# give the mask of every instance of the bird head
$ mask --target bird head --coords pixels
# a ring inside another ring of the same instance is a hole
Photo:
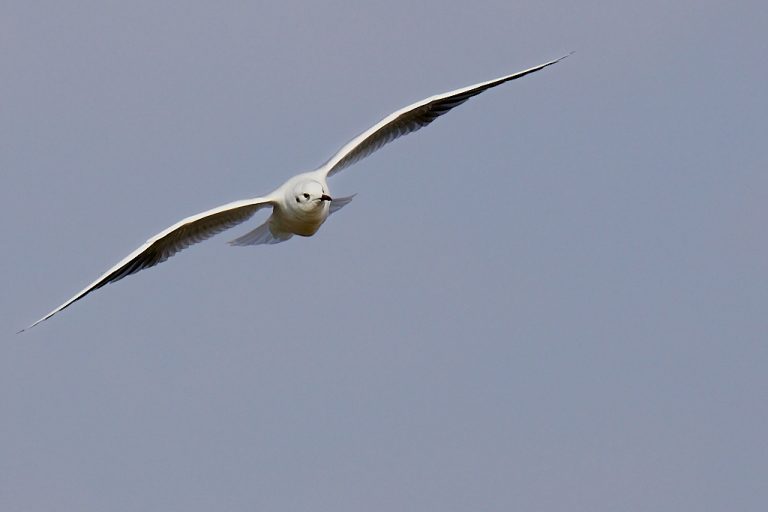
[[[303,210],[314,210],[324,206],[326,202],[330,202],[332,199],[326,192],[322,184],[313,180],[311,181],[305,181],[298,184],[293,188],[291,199],[292,205],[296,206]]]

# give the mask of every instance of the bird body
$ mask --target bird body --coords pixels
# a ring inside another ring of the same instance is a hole
[[[540,70],[566,58],[562,57],[528,69],[424,99],[394,112],[346,144],[324,164],[316,170],[299,174],[289,179],[274,191],[265,196],[233,202],[183,219],[150,239],[74,296],[29,326],[28,329],[47,319],[93,291],[141,270],[157,265],[185,248],[248,220],[260,209],[271,207],[273,212],[266,221],[251,231],[231,241],[230,245],[241,246],[279,243],[298,235],[306,237],[314,235],[329,216],[350,202],[354,196],[332,198],[326,179],[399,137],[418,130],[472,97],[489,89]]]
[[[328,217],[331,199],[328,193],[328,186],[324,177],[315,173],[306,173],[295,176],[288,181],[276,191],[279,199],[268,222],[273,234],[286,236],[290,234],[309,236],[314,235]]]

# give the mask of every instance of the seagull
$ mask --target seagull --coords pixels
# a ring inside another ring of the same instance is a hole
[[[326,179],[369,155],[395,139],[418,130],[469,99],[487,90],[538,71],[554,64],[569,56],[569,54],[519,72],[432,96],[395,111],[345,145],[325,163],[314,171],[299,174],[289,179],[274,191],[264,196],[232,202],[183,219],[152,237],[82,290],[19,333],[36,326],[99,288],[162,262],[191,245],[202,241],[248,220],[259,210],[271,208],[271,215],[265,222],[249,232],[229,242],[232,246],[244,246],[281,243],[297,235],[306,237],[314,235],[329,216],[349,203],[354,196],[332,198]]]

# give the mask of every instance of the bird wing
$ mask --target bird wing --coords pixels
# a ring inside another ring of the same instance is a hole
[[[151,238],[81,291],[22,331],[31,328],[69,306],[93,291],[141,270],[152,267],[166,260],[178,252],[193,244],[197,243],[247,220],[259,209],[273,204],[271,200],[265,197],[232,202],[186,218],[182,220]]]
[[[329,160],[317,170],[327,176],[331,176],[374,152],[399,137],[418,130],[472,97],[481,93],[486,90],[535,72],[558,62],[569,55],[562,57],[516,73],[430,97],[403,108],[387,116],[378,123],[352,140],[344,146]]]

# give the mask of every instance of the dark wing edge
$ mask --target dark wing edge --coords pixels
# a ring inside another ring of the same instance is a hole
[[[272,205],[272,201],[264,198],[257,198],[248,200],[236,201],[186,218],[154,236],[74,296],[26,328],[21,330],[17,334],[29,329],[46,320],[92,292],[109,283],[115,282],[125,277],[163,262],[180,251],[192,245],[207,239],[247,220],[257,211],[263,207]]]
[[[469,99],[489,89],[535,72],[561,61],[573,52],[559,58],[516,73],[427,98],[394,112],[341,148],[335,155],[318,169],[327,176],[332,176],[341,170],[368,156],[388,143],[402,136],[418,130]]]

